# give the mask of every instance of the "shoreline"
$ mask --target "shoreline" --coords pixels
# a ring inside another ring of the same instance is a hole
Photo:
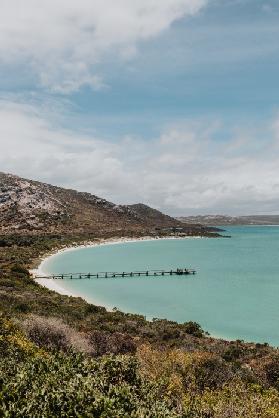
[[[50,258],[54,257],[66,252],[75,251],[86,248],[92,248],[100,246],[115,245],[133,243],[137,243],[143,241],[172,240],[208,238],[201,236],[188,236],[184,237],[170,236],[163,237],[145,236],[144,237],[134,238],[129,238],[125,237],[105,239],[100,239],[93,241],[84,242],[83,244],[73,243],[73,245],[66,246],[62,248],[53,250],[38,258],[38,266],[29,270],[35,282],[51,291],[55,291],[61,295],[72,297],[80,298],[89,304],[105,308],[109,312],[113,312],[114,306],[110,304],[110,305],[93,297],[87,298],[85,294],[80,294],[76,291],[70,290],[60,285],[57,280],[51,279],[36,279],[35,275],[47,275],[51,274],[44,269],[45,265]],[[207,338],[211,338],[226,341],[236,341],[237,337],[233,337],[226,335],[222,335],[218,332],[211,332],[204,336]],[[249,339],[242,339],[246,343],[256,343]],[[153,319],[149,318],[146,317],[147,322]],[[268,344],[271,346],[276,347],[276,345]],[[123,313],[130,313],[124,310]]]
[[[129,238],[125,237],[105,239],[101,239],[97,241],[89,241],[83,244],[79,244],[75,245],[67,246],[63,248],[51,251],[40,258],[40,262],[37,268],[30,269],[29,271],[33,278],[36,283],[52,291],[55,291],[60,294],[65,296],[76,297],[80,297],[88,303],[103,307],[109,311],[112,311],[112,307],[101,302],[96,299],[90,299],[90,302],[84,295],[80,295],[58,284],[56,280],[47,278],[41,279],[36,278],[36,276],[41,275],[47,275],[51,274],[44,269],[45,265],[49,259],[53,257],[58,256],[63,253],[68,252],[75,251],[86,248],[93,248],[98,246],[115,245],[130,243],[135,243],[143,241],[171,240],[192,239],[197,239],[208,238],[206,237],[198,236],[194,236],[178,237],[176,236],[158,237],[144,236],[146,237],[133,238]]]

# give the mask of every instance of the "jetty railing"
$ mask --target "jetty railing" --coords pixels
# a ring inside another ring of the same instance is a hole
[[[127,277],[125,278],[134,277],[142,277],[171,276],[179,276],[192,275],[196,274],[196,270],[192,269],[184,268],[176,268],[178,269],[160,270],[151,270],[123,272],[108,272],[86,273],[66,273],[62,274],[42,275],[35,275],[36,279],[76,279],[107,278],[112,278]]]

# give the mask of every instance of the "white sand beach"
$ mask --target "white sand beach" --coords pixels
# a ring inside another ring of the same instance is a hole
[[[61,253],[74,251],[79,250],[83,248],[87,248],[99,246],[110,245],[114,245],[126,243],[133,243],[142,241],[146,241],[178,239],[199,239],[204,238],[199,236],[195,237],[182,237],[172,236],[162,237],[158,237],[144,236],[146,237],[132,238],[123,237],[112,239],[106,239],[95,241],[90,241],[83,244],[79,244],[65,247],[54,251],[47,254],[42,258],[40,263],[38,267],[34,269],[30,270],[30,272],[36,282],[41,285],[60,294],[75,297],[81,297],[85,300],[84,295],[80,295],[69,290],[60,285],[61,281],[57,282],[56,280],[47,278],[37,278],[37,276],[48,276],[51,274],[47,270],[46,265],[49,259],[56,256],[59,256]],[[99,302],[100,301],[90,299],[90,302],[100,306],[101,304],[103,307],[103,303]],[[110,310],[112,308],[106,305],[105,307]]]

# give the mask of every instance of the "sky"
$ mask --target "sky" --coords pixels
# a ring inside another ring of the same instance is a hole
[[[279,0],[47,0],[0,0],[0,171],[65,187],[93,193],[116,203],[127,204],[142,202],[172,215],[223,214],[279,214]]]

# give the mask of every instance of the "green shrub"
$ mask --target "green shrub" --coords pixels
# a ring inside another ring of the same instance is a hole
[[[8,321],[3,321],[0,325],[1,330],[0,341],[0,407],[1,411],[0,416],[7,417],[30,417],[34,418],[51,417],[137,418],[147,417],[170,418],[178,418],[178,414],[163,400],[158,396],[156,386],[145,381],[140,377],[136,358],[131,356],[104,357],[98,360],[91,360],[81,355],[69,352],[65,354],[61,352],[55,353],[49,353],[42,351],[29,341]]]
[[[185,323],[184,324],[184,329],[187,334],[190,334],[196,337],[202,337],[204,334],[204,332],[199,324],[195,322],[190,321]]]
[[[29,277],[30,275],[29,271],[23,266],[19,264],[16,264],[11,267],[11,272],[14,273],[15,273],[21,276],[25,276]]]
[[[227,350],[226,350],[222,356],[226,361],[230,361],[229,362],[238,360],[242,355],[243,353],[243,348],[238,344],[232,344],[234,345],[230,345]]]
[[[226,363],[212,355],[203,353],[184,353],[180,350],[158,351],[148,346],[143,346],[137,356],[106,356],[96,359],[89,358],[80,353],[48,351],[40,348],[32,342],[10,321],[0,316],[0,416],[12,418],[72,417],[97,418],[279,418],[279,394],[275,389],[267,390],[257,385],[246,385],[238,379],[231,380],[228,373],[229,367]],[[44,320],[40,317],[37,322]]]
[[[265,370],[267,378],[268,383],[273,386],[277,388],[279,391],[279,356],[277,356],[265,365]]]
[[[31,308],[29,304],[24,302],[20,302],[16,304],[15,305],[15,311],[19,313],[25,313],[29,312]]]
[[[117,332],[112,334],[96,330],[91,333],[90,340],[91,343],[94,348],[94,353],[98,356],[111,353],[114,354],[130,354],[136,352],[136,345],[132,338],[128,335],[122,334]]]

